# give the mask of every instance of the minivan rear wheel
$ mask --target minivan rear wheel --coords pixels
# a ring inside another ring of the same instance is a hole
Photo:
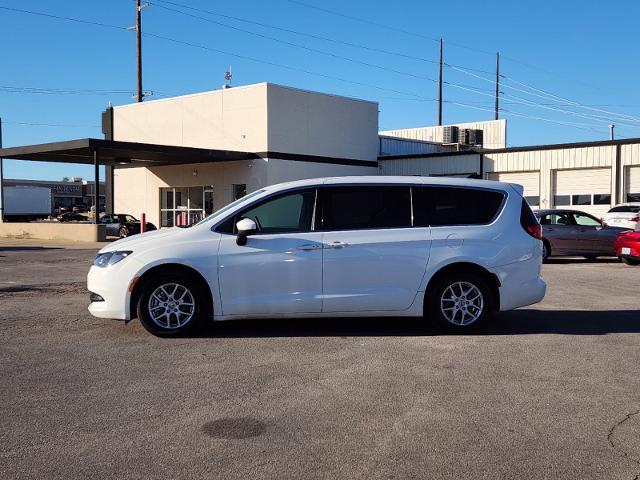
[[[142,288],[137,306],[138,317],[145,329],[154,335],[164,337],[177,336],[188,333],[193,333],[203,325],[206,314],[205,296],[199,283],[187,275],[178,273],[176,274],[161,274],[146,283]]]
[[[491,318],[494,312],[494,304],[493,295],[486,281],[479,275],[468,273],[455,273],[447,275],[438,281],[430,293],[428,313],[437,326],[448,331],[457,332],[470,332],[475,330],[481,325]]]

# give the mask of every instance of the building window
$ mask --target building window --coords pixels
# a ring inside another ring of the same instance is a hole
[[[539,205],[539,196],[525,196],[524,198],[530,207],[538,207]]]
[[[610,205],[611,203],[611,195],[609,194],[594,194],[593,197],[593,204],[596,205]]]
[[[591,195],[589,194],[580,194],[578,195],[572,195],[572,205],[591,205],[592,201]]]
[[[233,199],[234,201],[244,197],[246,194],[246,184],[234,184],[233,187]]]
[[[627,193],[627,202],[640,202],[640,192],[636,192],[638,193]]]
[[[212,213],[214,208],[213,195],[213,191],[211,186],[197,186],[193,187],[176,187],[160,188],[160,223],[161,227],[171,227],[177,225],[190,225],[199,221]]]
[[[554,195],[554,205],[557,206],[569,206],[571,201],[571,196],[569,195]]]

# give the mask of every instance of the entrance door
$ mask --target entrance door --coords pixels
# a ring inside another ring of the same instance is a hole
[[[388,311],[399,311],[408,309],[414,300],[426,268],[429,245],[429,228],[412,228],[410,186],[327,186],[321,189],[322,220],[324,251],[323,274],[323,312]]]
[[[269,198],[235,216],[222,227],[223,235],[220,243],[218,259],[218,271],[223,315],[317,313],[321,311],[322,275],[322,232],[314,231],[314,218],[316,189],[304,189],[285,193]],[[249,218],[256,223],[258,230],[254,235],[248,236],[246,245],[238,245],[234,227],[241,218]]]

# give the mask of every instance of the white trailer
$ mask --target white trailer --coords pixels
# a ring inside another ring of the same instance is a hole
[[[46,187],[26,186],[8,186],[3,188],[4,217],[5,221],[27,221],[48,218],[52,213],[52,195],[51,188]]]

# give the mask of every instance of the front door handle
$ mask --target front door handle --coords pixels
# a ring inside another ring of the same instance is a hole
[[[339,249],[342,248],[349,246],[349,244],[344,242],[339,241],[335,241],[328,244],[325,244],[325,248]]]
[[[315,250],[323,248],[321,244],[304,244],[296,248],[299,250],[306,251],[308,251]]]

